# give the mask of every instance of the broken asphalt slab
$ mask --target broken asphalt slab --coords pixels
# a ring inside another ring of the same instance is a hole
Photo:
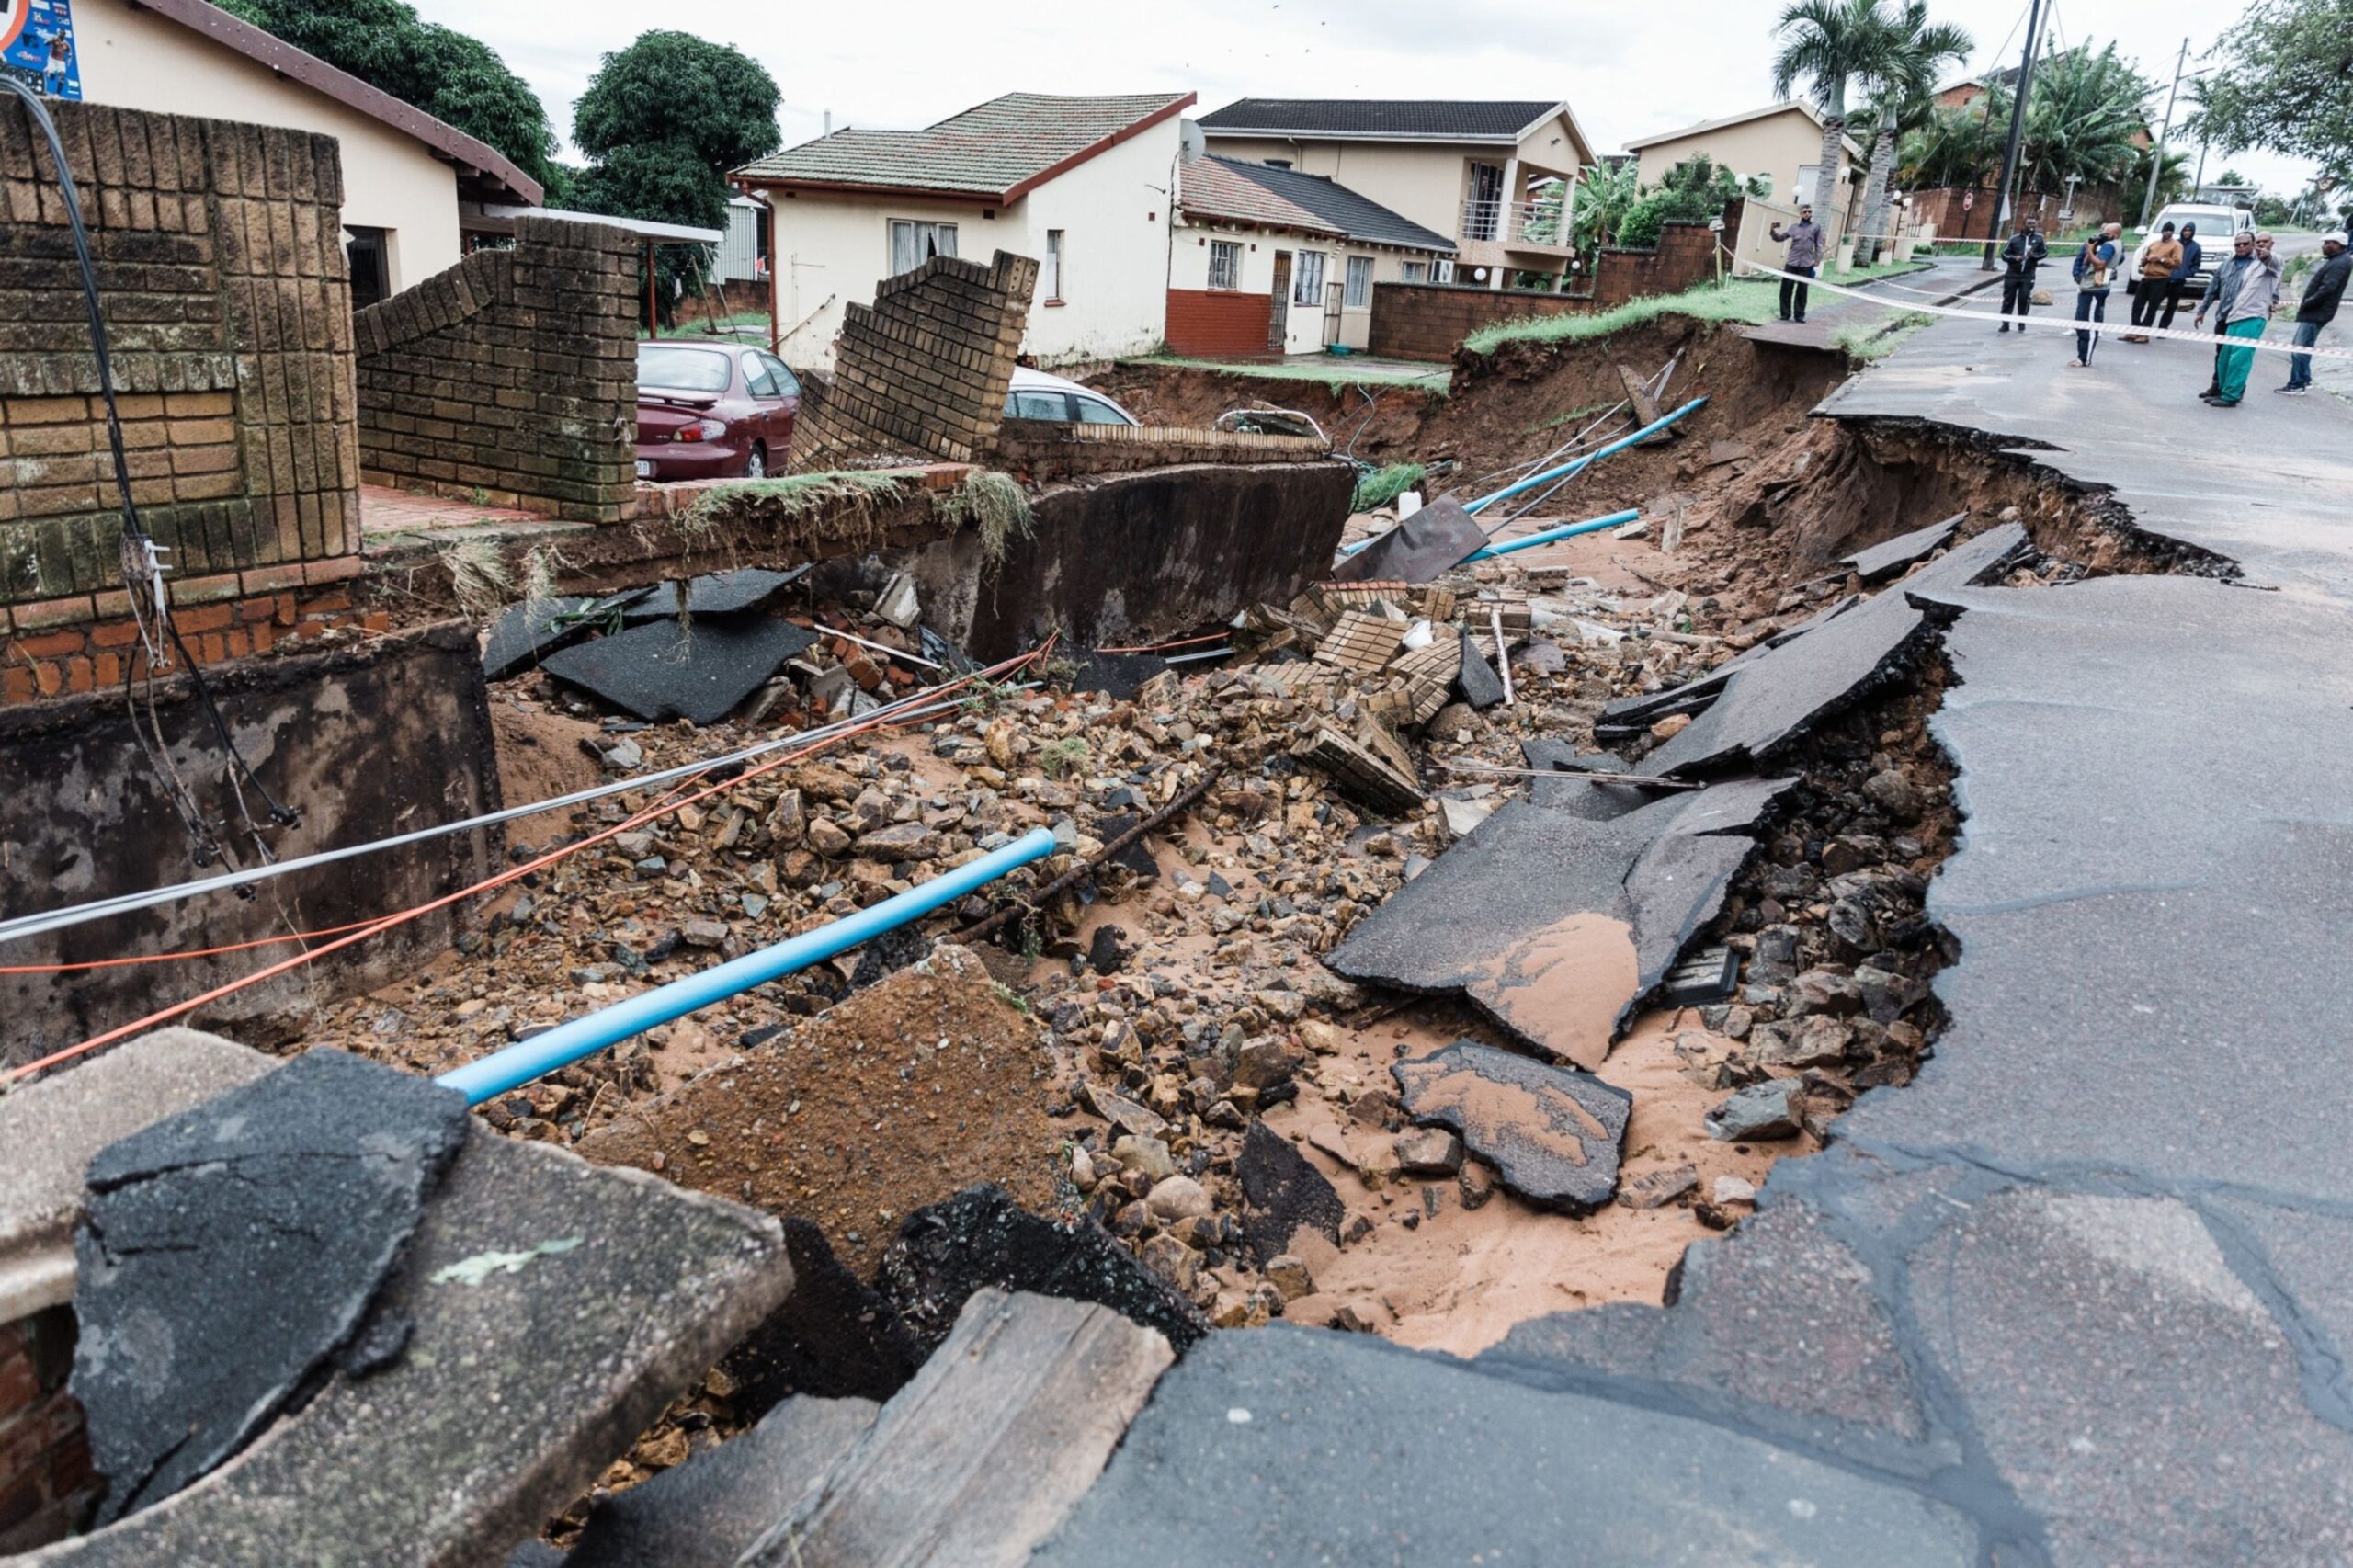
[[[689,619],[706,616],[743,614],[765,608],[787,587],[812,570],[807,564],[786,573],[745,567],[688,579],[685,611]],[[657,584],[633,598],[621,612],[625,627],[676,619],[680,611],[678,582]]]
[[[1417,1123],[1447,1127],[1460,1135],[1468,1150],[1495,1167],[1502,1186],[1539,1207],[1581,1215],[1608,1203],[1617,1188],[1621,1142],[1632,1105],[1631,1096],[1592,1076],[1469,1040],[1459,1040],[1426,1056],[1392,1064],[1403,1108]]]
[[[1644,759],[1646,769],[1662,774],[1719,771],[1734,766],[1768,766],[1777,752],[1860,697],[1912,648],[1928,625],[1928,616],[1915,601],[1915,596],[1972,585],[2027,547],[2026,534],[2018,524],[2005,524],[1968,540],[1917,574],[1732,672],[1722,692],[1699,717]]]
[[[1295,1233],[1302,1227],[1315,1231],[1336,1246],[1346,1217],[1346,1207],[1330,1183],[1289,1141],[1254,1119],[1235,1162],[1235,1175],[1245,1196],[1244,1229],[1246,1244],[1259,1265],[1289,1250]]]
[[[1531,1388],[1441,1356],[1409,1351],[1372,1338],[1278,1325],[1211,1336],[1165,1376],[1097,1484],[1032,1560],[1037,1568],[1077,1568],[1112,1562],[1144,1568],[1237,1568],[1309,1563],[1483,1563],[1494,1568],[1551,1568],[1564,1562],[1648,1564],[1803,1563],[1827,1568],[1976,1564],[1976,1534],[1966,1516],[1905,1485],[1797,1454],[1726,1424],[1634,1400]]]
[[[344,1052],[322,1049],[103,1149],[88,1166],[88,1208],[78,1237],[77,1337],[72,1390],[85,1412],[94,1464],[108,1483],[96,1519],[105,1525],[176,1493],[254,1440],[355,1335],[420,1219],[426,1200],[466,1136],[467,1109],[462,1095]]]
[[[1684,945],[1719,907],[1731,879],[1756,847],[1752,834],[1786,780],[1744,780],[1660,800],[1609,821],[1593,821],[1518,800],[1503,806],[1358,925],[1324,961],[1344,978],[1422,994],[1461,992],[1516,1039],[1550,1057],[1596,1068],[1637,1005],[1672,966]]]
[[[1330,577],[1336,582],[1383,582],[1428,583],[1489,543],[1487,532],[1453,496],[1438,497],[1335,566]]]
[[[559,679],[652,723],[683,718],[700,726],[719,722],[772,676],[784,662],[816,642],[816,634],[780,619],[757,615],[710,618],[681,624],[673,617],[567,648],[541,659],[541,668]]]
[[[1967,518],[1965,511],[1927,527],[1906,532],[1840,559],[1838,564],[1845,566],[1867,585],[1875,585],[1901,575],[1904,571],[1945,546]]]
[[[1070,690],[1082,693],[1098,692],[1120,701],[1132,700],[1145,683],[1171,667],[1166,660],[1150,653],[1108,653],[1068,644],[1057,650],[1048,662],[1049,670],[1060,663],[1074,666],[1067,677]]]
[[[905,1384],[924,1357],[889,1304],[840,1262],[817,1225],[803,1217],[787,1216],[780,1220],[796,1283],[792,1294],[729,1353],[720,1367],[736,1385],[732,1400],[740,1413],[760,1415],[790,1397],[886,1399]]]
[[[266,1562],[360,1565],[382,1561],[387,1542],[418,1563],[493,1561],[583,1494],[606,1465],[789,1292],[791,1278],[776,1223],[756,1212],[628,1171],[599,1170],[562,1151],[472,1128],[379,1300],[379,1313],[415,1324],[402,1355],[364,1380],[335,1373],[309,1403],[216,1474],[113,1526],[34,1554],[29,1562],[229,1568]]]
[[[534,665],[550,653],[583,640],[594,628],[588,621],[574,619],[603,601],[617,611],[634,596],[620,595],[602,601],[587,597],[567,597],[528,600],[509,607],[494,621],[486,633],[482,656],[484,678],[493,682],[508,678]]]

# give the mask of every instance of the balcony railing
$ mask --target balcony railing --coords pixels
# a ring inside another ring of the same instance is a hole
[[[1459,238],[1464,241],[1497,241],[1566,247],[1570,243],[1564,205],[1558,199],[1512,202],[1473,199],[1463,203]]]

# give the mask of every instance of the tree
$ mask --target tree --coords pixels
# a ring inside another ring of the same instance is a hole
[[[567,172],[552,159],[558,141],[536,94],[487,46],[469,36],[421,19],[404,0],[221,0],[224,9],[289,43],[490,145],[546,189],[551,203],[562,198]]]
[[[597,203],[591,210],[713,228],[725,226],[728,171],[775,151],[780,140],[775,120],[780,95],[772,77],[759,63],[734,49],[683,32],[656,30],[645,32],[625,50],[608,55],[574,108],[574,142],[592,163],[579,181],[580,199]]]
[[[1705,222],[1721,216],[1730,201],[1753,192],[1732,169],[1717,167],[1704,153],[1672,167],[1656,186],[1643,194],[1627,210],[1616,232],[1619,245],[1647,248],[1657,244],[1663,225],[1667,221]]]
[[[2323,174],[2339,180],[2353,178],[2353,0],[2254,0],[2236,26],[2223,35],[2215,51],[2223,62],[2203,80],[2203,104],[2189,122],[2190,134],[2228,150],[2262,149],[2318,161]]]
[[[1862,245],[1866,259],[1876,259],[1881,239],[1887,233],[1898,136],[1933,115],[1936,77],[1946,63],[1963,63],[1974,48],[1973,40],[1963,28],[1928,21],[1926,0],[1908,0],[1889,19],[1892,46],[1881,65],[1870,74],[1868,85],[1872,96],[1872,150],[1868,166]]]
[[[1794,0],[1783,11],[1774,29],[1781,46],[1771,65],[1775,97],[1789,97],[1801,79],[1811,83],[1811,96],[1824,119],[1824,135],[1813,204],[1824,223],[1831,222],[1850,88],[1864,88],[1884,78],[1902,44],[1898,30],[1882,0]]]
[[[1639,196],[1639,174],[1637,161],[1630,156],[1586,171],[1575,187],[1571,214],[1573,244],[1588,256],[1601,246],[1615,244],[1621,223]]]
[[[2021,149],[2022,190],[2063,195],[2070,186],[2123,185],[2136,166],[2147,173],[2137,138],[2149,132],[2143,106],[2154,85],[2118,57],[2113,42],[2096,53],[2086,45],[2048,56],[2036,69]]]

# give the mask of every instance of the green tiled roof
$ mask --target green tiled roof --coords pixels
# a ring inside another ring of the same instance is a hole
[[[870,187],[879,190],[939,191],[1008,199],[1057,165],[1100,149],[1124,131],[1194,101],[1190,93],[1081,97],[1016,93],[998,97],[921,131],[847,129],[774,154],[734,171],[739,177],[753,181]]]

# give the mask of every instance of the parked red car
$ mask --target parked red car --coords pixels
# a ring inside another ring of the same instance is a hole
[[[775,356],[756,347],[647,341],[638,346],[636,469],[639,479],[662,482],[727,477],[762,477],[785,466],[802,389],[791,371]]]

